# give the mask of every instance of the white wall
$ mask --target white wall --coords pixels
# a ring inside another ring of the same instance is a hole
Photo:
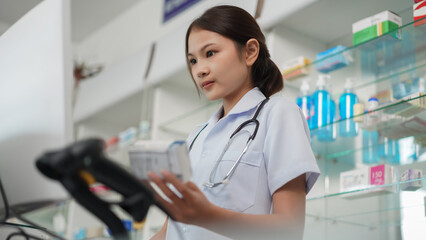
[[[90,63],[102,63],[108,66],[137,51],[149,45],[153,42],[187,22],[202,14],[204,10],[211,6],[223,3],[234,4],[244,8],[250,12],[254,13],[257,1],[253,0],[205,0],[196,4],[184,12],[163,24],[162,20],[163,4],[164,1],[152,0],[143,0],[130,9],[124,12],[115,19],[91,35],[83,41],[76,44],[77,46],[75,54],[78,59]]]
[[[36,158],[49,149],[62,147],[72,140],[71,92],[72,86],[71,46],[70,41],[70,10],[69,1],[46,0],[42,2],[23,17],[10,28],[0,38],[0,114],[2,118],[0,126],[0,150],[1,154],[0,173],[9,199],[12,204],[43,199],[60,198],[66,196],[63,188],[42,176],[36,168],[34,163]]]
[[[2,22],[0,22],[0,37],[10,26],[10,25],[6,23]]]

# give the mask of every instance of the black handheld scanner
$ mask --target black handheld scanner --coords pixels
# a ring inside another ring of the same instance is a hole
[[[141,221],[145,218],[151,204],[157,205],[162,210],[169,215],[167,211],[155,200],[155,195],[149,188],[123,168],[111,161],[107,159],[103,153],[104,143],[101,139],[87,139],[75,143],[60,150],[48,152],[41,156],[36,162],[36,166],[43,174],[52,179],[59,181],[67,190],[73,198],[96,216],[110,228],[112,234],[115,239],[128,239],[128,235],[121,221],[110,209],[110,205],[117,204],[132,216],[135,221]],[[95,182],[102,183],[122,196],[123,201],[116,203],[105,202],[90,191],[89,185]]]

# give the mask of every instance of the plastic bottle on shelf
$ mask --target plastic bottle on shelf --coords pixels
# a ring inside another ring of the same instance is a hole
[[[368,114],[366,115],[364,119],[365,119],[364,124],[369,128],[374,128],[374,126],[378,124],[380,120],[380,112],[376,111],[373,110],[375,110],[379,107],[379,103],[377,98],[373,97],[370,97],[367,104],[367,110]]]
[[[327,82],[326,81],[329,75],[319,75],[317,83],[317,88],[312,97],[313,101],[313,114],[311,117],[311,124],[312,128],[319,128],[316,130],[318,140],[326,142],[334,141],[336,137],[335,126],[332,124],[335,118],[335,110],[336,108],[335,103],[332,99],[330,93],[327,91],[326,86]]]
[[[400,157],[399,154],[399,145],[398,140],[393,140],[386,137],[380,137],[380,143],[381,141],[380,147],[379,156],[384,159],[385,159],[387,163],[392,164],[397,164],[401,161],[399,161]]]
[[[303,82],[300,88],[300,95],[296,100],[297,105],[299,106],[307,121],[309,128],[311,128],[311,112],[312,102],[312,98],[309,93],[309,84],[307,81],[303,81]]]
[[[353,82],[351,78],[347,78],[344,88],[344,92],[341,96],[339,100],[339,112],[341,121],[339,123],[339,135],[343,137],[354,137],[358,135],[358,123],[354,122],[352,118],[354,115],[354,105],[359,102],[358,98],[355,94],[353,90]]]
[[[363,144],[363,163],[368,164],[372,164],[380,162],[379,151],[379,135],[377,131],[371,131],[363,130],[362,134]],[[378,107],[378,98],[369,98],[366,111],[369,113],[364,117],[365,122],[364,122],[367,127],[371,127],[378,123],[378,112],[371,112]]]

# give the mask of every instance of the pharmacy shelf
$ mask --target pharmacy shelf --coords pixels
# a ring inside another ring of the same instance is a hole
[[[425,201],[426,193],[426,177],[379,186],[373,186],[367,187],[357,190],[336,193],[307,199],[307,216],[309,217],[336,223],[350,224],[371,229],[393,227],[395,227],[412,222],[416,222],[424,228],[426,226],[425,209],[426,205]],[[405,190],[410,185],[422,185],[416,189]]]
[[[418,96],[402,100],[383,106],[371,111],[342,120],[337,120],[318,128],[311,129],[311,145],[315,153],[326,159],[335,159],[347,157],[354,154],[368,150],[377,149],[390,142],[410,137],[414,137],[417,143],[426,146],[426,107],[425,103],[426,99],[426,95],[418,95]],[[376,135],[377,140],[373,141],[369,145],[360,144],[367,135]],[[352,129],[353,136],[343,136],[342,132],[347,132],[349,128]],[[328,137],[324,138],[319,138],[328,132]]]
[[[214,112],[218,110],[221,105],[219,101],[214,101],[204,105],[193,110],[180,115],[165,122],[158,127],[163,131],[174,133],[180,135],[185,138],[193,131],[195,126],[206,123],[209,118],[214,114]],[[187,125],[189,127],[183,127]]]
[[[351,77],[356,79],[354,86],[355,92],[363,90],[371,86],[379,83],[384,86],[378,86],[383,89],[387,88],[396,82],[403,80],[410,77],[415,74],[420,77],[426,75],[426,40],[426,24],[415,26],[415,22],[411,22],[398,29],[358,45],[349,47],[344,50],[315,61],[301,68],[295,69],[294,72],[302,70],[310,72],[307,76],[298,78],[293,80],[285,80],[285,86],[291,88],[298,90],[303,81],[308,81],[311,87],[315,87],[315,81],[321,73],[316,70],[316,66],[320,65],[336,56],[344,54],[350,56],[353,60],[348,66],[329,72],[331,79],[330,83],[331,87],[331,91],[333,95],[341,94],[345,77]],[[401,79],[395,80],[399,77]]]
[[[26,213],[24,215],[23,213],[22,217],[50,231],[54,232],[55,227],[54,229],[53,219],[56,215],[60,214],[65,218],[63,219],[67,219],[68,213],[69,204],[69,200],[65,200],[60,202]],[[29,225],[29,227],[33,227],[31,226]]]

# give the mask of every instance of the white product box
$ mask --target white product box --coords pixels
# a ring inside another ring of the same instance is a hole
[[[386,10],[377,14],[372,17],[372,24],[374,25],[388,20],[400,26],[402,25],[402,20],[400,16],[390,11]]]
[[[290,60],[283,63],[282,68],[282,74],[284,79],[287,80],[292,80],[305,75],[309,74],[310,70],[309,66],[310,62],[311,61],[303,56],[298,57]]]
[[[389,186],[381,188],[375,188],[367,190],[362,190],[362,189],[369,188],[376,186],[386,185],[394,182],[395,173],[394,167],[389,165],[383,164],[381,165],[375,166],[368,168],[369,167],[364,168],[340,173],[340,191],[343,192],[352,191],[356,192],[346,193],[341,196],[344,198],[351,199],[360,198],[394,192],[396,191],[395,186]],[[357,190],[361,190],[363,191],[355,191]]]
[[[364,42],[399,28],[402,24],[402,20],[400,16],[390,11],[384,11],[370,17],[365,18],[356,22],[352,26],[353,40],[353,44],[357,45]],[[394,37],[400,40],[400,31],[393,36]]]
[[[422,170],[418,169],[409,169],[405,171],[401,174],[400,182],[401,181],[407,181],[411,180],[418,179],[422,178]],[[415,191],[423,186],[421,180],[418,181],[416,181],[405,183],[401,185],[401,189],[404,191]]]
[[[189,156],[187,149],[186,143],[182,141],[176,141],[172,143],[168,141],[138,141],[128,148],[128,152],[130,161],[130,165],[135,176],[142,180],[148,179],[148,173],[151,171],[160,174],[160,170],[167,170],[177,176],[181,180],[185,182],[190,180],[192,172]]]
[[[358,169],[340,173],[340,191],[343,192],[359,190],[365,188],[369,186],[369,168],[361,168],[363,169]]]

